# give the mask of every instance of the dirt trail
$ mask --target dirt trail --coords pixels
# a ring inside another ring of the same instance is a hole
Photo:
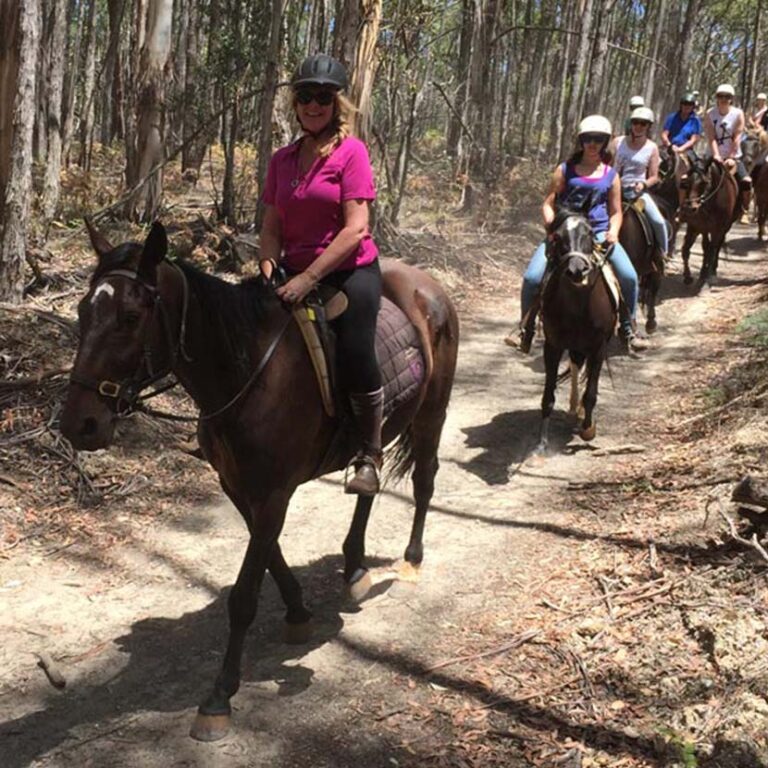
[[[499,617],[497,628],[517,626],[538,589],[579,544],[557,532],[563,518],[552,498],[571,480],[620,477],[626,465],[608,450],[627,443],[649,443],[667,416],[657,413],[648,435],[627,434],[627,421],[641,402],[653,402],[653,389],[685,377],[690,348],[702,343],[701,326],[729,313],[729,293],[766,274],[764,254],[742,250],[753,242],[738,228],[731,236],[732,255],[722,262],[720,285],[706,296],[694,297],[682,285],[677,261],[666,287],[653,348],[639,361],[615,353],[603,378],[597,409],[598,439],[588,448],[575,437],[562,410],[552,421],[552,456],[540,462],[527,458],[536,438],[543,377],[540,347],[523,359],[500,343],[516,313],[516,297],[484,303],[471,317],[463,316],[459,370],[441,450],[441,467],[427,532],[425,561],[417,584],[396,579],[396,567],[407,540],[411,516],[409,486],[389,488],[376,503],[368,535],[369,562],[376,566],[374,594],[359,609],[346,601],[339,575],[341,546],[353,507],[335,475],[301,488],[292,503],[282,542],[315,616],[314,635],[308,647],[288,647],[281,643],[282,608],[269,578],[246,651],[243,686],[234,700],[233,733],[214,745],[197,744],[186,736],[197,704],[217,673],[226,627],[226,588],[235,577],[245,547],[244,526],[228,502],[140,527],[126,518],[117,522],[132,532],[128,544],[100,554],[73,547],[57,551],[23,544],[0,567],[0,751],[2,768],[29,766],[367,766],[425,765],[417,735],[404,747],[402,735],[386,727],[388,718],[431,690],[423,670],[460,653],[502,599],[513,612]],[[40,650],[55,658],[67,680],[66,690],[54,691],[35,662]],[[558,389],[558,407],[567,408],[567,390]],[[505,765],[528,765],[522,753]],[[424,722],[424,737],[434,736],[435,725]],[[449,674],[431,689],[450,687]]]

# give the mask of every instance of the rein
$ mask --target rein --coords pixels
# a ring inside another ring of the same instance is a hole
[[[720,165],[721,171],[720,178],[717,184],[713,190],[702,197],[699,201],[699,208],[702,208],[707,203],[714,198],[721,188],[724,181],[725,177],[729,172],[724,165]]]
[[[180,359],[191,364],[193,360],[186,351],[186,334],[189,303],[189,285],[183,270],[171,260],[165,261],[181,275],[183,288],[182,314],[178,339],[174,343],[167,310],[158,289],[141,278],[137,272],[119,269],[104,273],[101,278],[122,277],[139,284],[154,299],[150,327],[154,324],[155,315],[159,312],[168,347],[171,351],[170,363],[161,371],[153,374],[152,351],[147,338],[144,342],[144,354],[133,377],[117,382],[105,379],[100,381],[86,378],[74,373],[70,377],[70,382],[96,392],[99,396],[116,401],[116,415],[123,419],[137,411],[160,417],[178,421],[206,421],[223,415],[241,399],[264,371],[293,318],[290,312],[271,342],[252,374],[240,390],[222,407],[211,413],[200,413],[198,417],[179,416],[154,410],[143,405],[145,401],[177,386],[179,381],[173,381],[157,388],[145,395],[141,394],[143,390],[169,375]],[[142,378],[141,371],[143,366],[149,374]]]

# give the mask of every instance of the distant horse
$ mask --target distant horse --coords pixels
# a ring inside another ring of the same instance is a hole
[[[166,230],[155,222],[144,245],[128,242],[113,248],[94,228],[89,231],[99,259],[88,291],[79,304],[80,341],[61,421],[61,430],[77,449],[94,450],[111,444],[117,414],[134,406],[141,391],[172,372],[199,406],[198,439],[202,452],[218,473],[222,487],[246,521],[250,537],[242,567],[228,599],[230,634],[223,666],[192,727],[193,737],[211,741],[225,736],[230,723],[230,699],[239,689],[241,658],[246,632],[255,617],[260,586],[267,568],[275,580],[286,607],[287,638],[296,643],[307,639],[310,613],[304,605],[301,588],[282,555],[278,541],[292,494],[301,483],[345,466],[354,454],[355,442],[347,421],[326,415],[312,364],[296,321],[268,283],[259,278],[235,286],[201,272],[188,264],[168,261]],[[458,320],[451,302],[436,281],[417,269],[392,261],[382,263],[384,296],[396,304],[414,325],[423,357],[423,380],[415,396],[396,406],[384,424],[384,444],[398,438],[397,467],[403,475],[412,467],[416,514],[405,558],[415,568],[422,562],[424,525],[438,467],[437,451],[453,381],[458,347]],[[345,561],[344,577],[360,598],[371,584],[364,565],[364,536],[373,498],[358,497],[352,524],[343,546]]]
[[[684,282],[689,285],[693,280],[689,266],[690,249],[697,236],[702,235],[703,255],[699,281],[701,287],[710,286],[717,272],[720,250],[727,234],[740,212],[738,184],[733,174],[728,171],[723,163],[711,157],[703,158],[695,157],[685,180],[681,185],[685,196],[681,211],[681,220],[688,224],[682,250],[682,257],[684,265]]]
[[[619,238],[621,245],[625,248],[638,275],[640,291],[640,301],[645,306],[646,316],[646,332],[651,333],[657,329],[656,312],[656,299],[664,272],[664,255],[660,251],[655,239],[647,216],[639,211],[634,200],[624,201],[623,209],[624,213]]]
[[[670,233],[670,249],[674,248],[678,225],[676,216],[679,206],[679,198],[677,180],[682,171],[681,165],[687,162],[669,146],[666,152],[661,152],[661,159],[659,171],[660,182],[652,188],[650,192],[657,204],[668,225]]]
[[[542,291],[541,314],[545,336],[544,353],[546,375],[542,406],[542,421],[538,452],[547,451],[549,422],[554,405],[559,363],[564,351],[568,350],[571,363],[571,412],[576,414],[578,406],[577,376],[579,370],[586,360],[587,382],[581,405],[584,412],[579,434],[586,441],[592,440],[597,432],[592,413],[596,404],[600,372],[606,356],[607,346],[616,326],[617,312],[593,248],[593,233],[586,217],[570,209],[561,208],[549,229],[552,234],[549,257],[552,271]]]

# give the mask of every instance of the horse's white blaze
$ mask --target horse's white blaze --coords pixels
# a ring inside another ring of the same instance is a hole
[[[112,285],[107,282],[102,282],[95,290],[91,299],[91,304],[95,304],[99,296],[103,293],[107,294],[111,299],[115,293],[115,289]]]

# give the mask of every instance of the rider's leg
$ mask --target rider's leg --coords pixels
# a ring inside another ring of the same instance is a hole
[[[630,348],[639,349],[645,346],[635,338],[634,330],[639,294],[639,284],[636,271],[626,251],[620,243],[616,243],[609,251],[608,258],[618,278],[622,296],[627,312],[620,317],[620,334]],[[596,238],[600,243],[604,240],[605,234],[601,232]]]
[[[346,492],[374,496],[379,490],[379,471],[382,459],[381,429],[383,408],[382,380],[375,350],[376,323],[381,299],[381,274],[379,265],[376,261],[371,264],[344,273],[343,283],[336,285],[343,289],[348,299],[348,307],[334,322],[337,338],[337,347],[340,363],[339,372],[350,398],[359,444],[359,451],[353,462],[356,475],[347,483]]]
[[[652,228],[656,242],[661,250],[663,255],[667,255],[669,247],[667,227],[664,219],[653,197],[648,192],[641,195],[645,205],[645,210]]]
[[[752,179],[748,174],[743,162],[740,158],[736,163],[735,175],[738,183],[739,189],[741,212],[740,223],[745,224],[749,224],[749,208],[751,200],[751,195]]]
[[[535,307],[547,267],[546,248],[546,243],[542,242],[536,249],[524,273],[521,291],[521,308],[520,337],[517,341],[508,336],[508,343],[518,346],[524,353],[529,351],[535,328],[536,314]]]

